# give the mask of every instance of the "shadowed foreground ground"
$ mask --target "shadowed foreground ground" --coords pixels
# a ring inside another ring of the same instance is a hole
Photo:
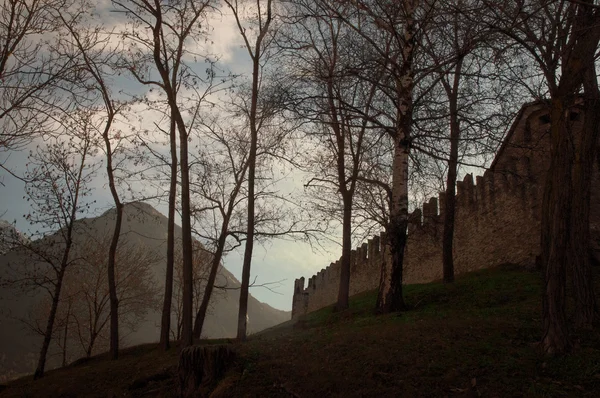
[[[236,364],[216,386],[212,396],[291,397],[342,396],[346,397],[413,396],[481,396],[494,397],[517,396],[600,396],[600,333],[594,330],[574,333],[575,349],[571,355],[558,358],[546,358],[537,353],[536,344],[540,336],[540,274],[512,267],[500,267],[469,274],[459,278],[453,286],[436,283],[406,286],[406,297],[413,310],[399,315],[373,316],[372,311],[376,295],[371,291],[351,299],[351,310],[335,314],[328,308],[310,314],[293,326],[289,323],[254,336],[246,344],[234,344],[239,354]],[[177,351],[163,353],[154,346],[147,345],[124,350],[118,362],[112,362],[103,356],[48,373],[46,378],[34,383],[28,378],[17,380],[0,393],[0,397],[55,397],[176,396]]]

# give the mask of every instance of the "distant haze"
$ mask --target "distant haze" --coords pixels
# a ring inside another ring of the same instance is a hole
[[[16,318],[25,318],[34,311],[41,301],[43,292],[39,289],[25,294],[19,289],[3,287],[0,292],[0,381],[3,377],[33,372],[43,337],[34,333]],[[156,260],[152,265],[153,276],[159,293],[156,303],[163,302],[166,253],[167,218],[148,204],[136,202],[125,206],[122,239],[132,246],[156,253]],[[215,292],[203,330],[203,338],[234,337],[236,334],[240,283],[227,269],[221,267],[216,286],[226,286],[227,290],[219,290]],[[248,308],[249,332],[254,333],[291,319],[290,311],[281,311],[257,300],[251,294]],[[92,236],[100,240],[114,229],[115,210],[109,210],[99,217],[84,219],[77,222],[74,246],[74,254],[82,245],[82,240]],[[136,331],[124,337],[123,345],[127,346],[158,341],[160,329],[160,305],[146,313],[144,321],[137,325]],[[24,268],[31,257],[22,250],[11,250],[0,256],[0,277],[7,277],[9,269],[18,269],[21,263]],[[84,354],[72,340],[68,345],[68,357],[73,361]],[[60,362],[59,348],[55,345],[51,349],[49,360],[50,368],[58,366]],[[10,224],[3,222],[0,226],[0,233],[15,233]],[[34,245],[52,245],[53,237],[32,243]],[[181,238],[181,228],[176,226],[176,239]],[[172,328],[176,325],[175,316],[172,316]]]

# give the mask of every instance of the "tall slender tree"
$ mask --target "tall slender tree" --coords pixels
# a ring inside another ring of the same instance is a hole
[[[355,18],[360,18],[374,28],[370,31],[362,30],[362,24],[356,24],[349,20],[345,21],[352,27],[357,30],[372,48],[386,70],[387,94],[393,104],[394,115],[393,128],[385,129],[394,139],[394,154],[392,170],[392,191],[389,218],[386,229],[389,246],[391,252],[390,263],[382,266],[379,291],[376,307],[377,311],[383,313],[404,310],[405,306],[402,290],[403,270],[403,260],[407,237],[408,213],[408,193],[409,159],[411,147],[413,123],[413,100],[415,81],[415,68],[414,61],[419,41],[420,12],[424,7],[419,0],[406,0],[398,2],[373,3],[365,1],[352,2],[356,9]]]
[[[195,88],[196,82],[205,81],[209,88],[215,76],[210,70],[206,76],[201,77],[183,61],[185,56],[197,57],[202,55],[192,48],[192,43],[198,44],[200,37],[204,37],[208,14],[213,8],[212,0],[200,1],[187,0],[165,3],[158,0],[113,0],[113,4],[120,10],[124,11],[132,20],[132,30],[127,33],[133,49],[139,56],[129,67],[130,72],[141,84],[158,86],[164,93],[179,135],[179,159],[181,179],[181,202],[183,269],[183,315],[182,344],[185,347],[193,344],[193,259],[190,196],[189,151],[188,149],[189,128],[184,117],[185,107],[178,96],[180,87],[186,83]],[[208,93],[208,89],[196,99],[193,109],[197,110]],[[151,71],[146,70],[150,64],[160,77],[154,81]],[[188,123],[193,123],[199,114],[194,110]],[[144,29],[148,29],[151,34],[147,35]]]
[[[51,304],[47,319],[43,341],[34,378],[39,379],[44,375],[47,355],[53,335],[57,311],[60,300],[65,273],[72,262],[71,252],[76,222],[80,214],[86,210],[89,205],[85,198],[90,194],[89,184],[98,167],[90,161],[99,144],[89,128],[92,115],[88,113],[78,113],[69,121],[64,124],[63,137],[54,139],[42,148],[37,148],[30,156],[29,169],[25,176],[26,184],[27,200],[32,203],[32,212],[27,215],[27,220],[45,230],[59,229],[56,237],[57,241],[46,250],[35,242],[28,245],[28,250],[32,255],[32,263],[34,268],[23,281],[34,284],[45,289],[51,297]]]
[[[176,125],[172,114],[171,113],[169,132],[169,141],[171,161],[170,166],[170,176],[168,206],[167,239],[167,248],[165,284],[165,288],[161,320],[160,345],[162,349],[167,350],[170,348],[171,312],[172,306],[173,287],[174,265],[174,253],[175,243],[174,239],[175,223],[175,215],[178,173],[177,144]]]
[[[342,225],[342,248],[340,280],[336,310],[348,309],[349,298],[354,198],[359,180],[363,173],[363,158],[375,135],[371,130],[372,106],[378,91],[382,68],[369,70],[369,79],[356,75],[366,69],[364,63],[366,47],[360,45],[361,37],[338,18],[338,14],[344,14],[353,8],[343,4],[328,5],[324,8],[322,3],[309,1],[298,1],[288,11],[288,31],[283,34],[286,38],[280,44],[289,55],[286,59],[291,66],[290,77],[296,81],[298,99],[294,104],[292,112],[307,122],[307,137],[315,142],[316,150],[311,150],[307,162],[315,174],[304,187],[314,190],[317,197],[316,208],[340,220]],[[342,208],[333,197],[338,197]],[[330,7],[336,7],[334,12]]]
[[[275,18],[273,0],[257,0],[253,3],[235,0],[223,0],[234,16],[239,32],[244,42],[244,46],[252,61],[252,75],[249,110],[247,108],[248,127],[250,131],[250,146],[248,158],[248,202],[247,229],[243,263],[239,306],[237,339],[246,340],[247,320],[247,313],[252,257],[254,244],[255,226],[255,186],[257,153],[258,149],[259,133],[262,124],[259,106],[259,95],[262,79],[263,65],[268,54],[267,48],[271,40],[271,26]],[[252,13],[256,24],[253,28],[255,37],[250,34],[251,30],[245,28],[244,14],[247,10]]]
[[[463,164],[483,167],[484,163],[496,149],[500,133],[508,121],[515,109],[509,104],[502,104],[519,91],[502,76],[503,64],[494,62],[492,49],[495,43],[494,31],[475,17],[478,13],[478,1],[456,0],[437,4],[432,11],[429,24],[423,34],[423,56],[420,61],[431,73],[423,87],[424,96],[419,98],[418,113],[419,128],[415,135],[415,151],[422,152],[426,162],[443,162],[441,169],[445,171],[445,202],[441,203],[443,218],[442,256],[444,282],[454,281],[454,262],[453,256],[456,195],[456,184],[459,168]]]
[[[109,38],[110,32],[101,34],[101,27],[84,27],[81,23],[88,23],[85,19],[95,17],[87,10],[94,10],[92,4],[84,0],[68,10],[58,10],[56,17],[63,22],[63,26],[68,32],[89,77],[85,83],[88,94],[95,91],[100,99],[91,98],[92,106],[98,106],[94,103],[99,101],[103,109],[96,109],[103,114],[98,130],[103,140],[106,159],[106,171],[108,178],[109,189],[115,206],[116,220],[111,242],[108,251],[108,264],[107,268],[110,299],[110,355],[112,359],[118,359],[119,343],[119,303],[118,299],[115,272],[115,264],[123,217],[123,206],[117,189],[115,153],[116,146],[119,140],[115,140],[111,133],[116,114],[121,106],[113,97],[108,79],[114,72],[116,57],[119,49],[112,46]]]
[[[543,332],[541,346],[544,352],[551,354],[563,353],[569,350],[572,344],[568,332],[565,303],[568,264],[574,269],[587,269],[587,265],[581,262],[590,253],[576,253],[577,250],[589,249],[589,242],[581,243],[571,242],[574,231],[586,240],[584,227],[577,227],[578,223],[589,224],[589,215],[585,210],[589,190],[583,189],[581,184],[590,185],[591,165],[583,165],[574,169],[573,164],[577,155],[583,163],[593,161],[575,139],[569,115],[590,68],[594,65],[594,59],[600,38],[600,12],[593,0],[579,1],[521,2],[517,4],[508,4],[499,8],[491,2],[486,2],[490,25],[495,27],[522,49],[538,66],[549,97],[550,129],[550,165],[545,185],[542,207],[541,260],[545,279],[542,314]],[[584,128],[579,143],[593,145],[586,136],[594,130]],[[579,304],[594,306],[592,300],[582,300]],[[579,284],[578,288],[586,289],[592,284]],[[574,214],[572,209],[581,210],[583,214]],[[577,147],[582,157],[573,150]]]
[[[574,256],[573,265],[573,283],[576,302],[575,311],[575,326],[582,328],[592,328],[600,318],[594,290],[591,262],[590,225],[588,221],[590,216],[591,188],[592,175],[599,148],[598,141],[600,137],[600,94],[595,66],[592,59],[587,58],[588,64],[583,79],[583,87],[584,133],[580,140],[578,149],[575,153],[573,180],[573,191],[578,193],[581,197],[572,204],[572,216],[576,220],[570,242],[574,247],[570,248]]]
[[[197,234],[207,243],[212,250],[208,279],[205,286],[201,303],[196,315],[194,329],[194,339],[200,339],[218,272],[225,254],[233,248],[227,241],[232,231],[244,228],[240,223],[243,219],[241,206],[246,198],[245,186],[249,164],[249,146],[244,126],[231,126],[227,128],[222,127],[222,121],[216,118],[213,123],[206,123],[203,129],[201,140],[203,149],[199,155],[199,164],[201,168],[197,173],[197,177],[192,186],[194,194],[196,206],[195,218],[199,225]],[[235,247],[242,243],[236,242]]]

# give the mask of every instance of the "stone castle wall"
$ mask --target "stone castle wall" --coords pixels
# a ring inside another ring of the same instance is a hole
[[[462,181],[457,182],[456,210],[454,240],[454,257],[455,273],[459,274],[478,269],[508,263],[533,267],[540,250],[541,208],[544,181],[549,164],[549,118],[545,105],[538,103],[524,106],[517,116],[493,163],[483,176],[477,176],[474,182],[472,174],[467,174]],[[442,279],[442,248],[443,214],[445,193],[440,193],[439,197],[431,199],[409,215],[408,238],[404,262],[404,283],[424,283]],[[303,277],[295,281],[292,315],[293,319],[305,313],[313,311],[336,302],[339,285],[340,265],[339,260],[309,279],[307,288]],[[385,236],[373,238],[352,253],[350,295],[378,288],[381,265],[387,259],[389,251],[381,242],[385,242]],[[593,248],[600,254],[600,188],[600,162],[595,170],[592,192],[590,223],[593,240]],[[573,109],[570,116],[572,129],[577,130],[583,122],[583,116],[578,109]]]

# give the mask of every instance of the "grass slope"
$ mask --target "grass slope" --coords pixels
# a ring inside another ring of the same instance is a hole
[[[354,397],[407,396],[476,396],[499,397],[511,396],[544,397],[571,396],[600,396],[600,333],[591,331],[574,334],[576,344],[573,353],[565,357],[545,358],[536,351],[536,344],[540,336],[540,274],[511,267],[501,267],[464,275],[451,285],[436,283],[406,286],[406,300],[413,310],[400,314],[374,316],[372,312],[376,296],[374,291],[352,297],[349,311],[333,314],[330,307],[309,314],[294,325],[288,323],[260,334],[237,346],[239,362],[216,387],[213,396],[308,397],[337,396]],[[123,352],[122,358],[115,363],[99,356],[85,363],[50,372],[46,378],[34,383],[27,378],[11,383],[0,397],[8,396],[175,396],[177,355],[175,351],[165,354],[150,346],[141,346]]]

